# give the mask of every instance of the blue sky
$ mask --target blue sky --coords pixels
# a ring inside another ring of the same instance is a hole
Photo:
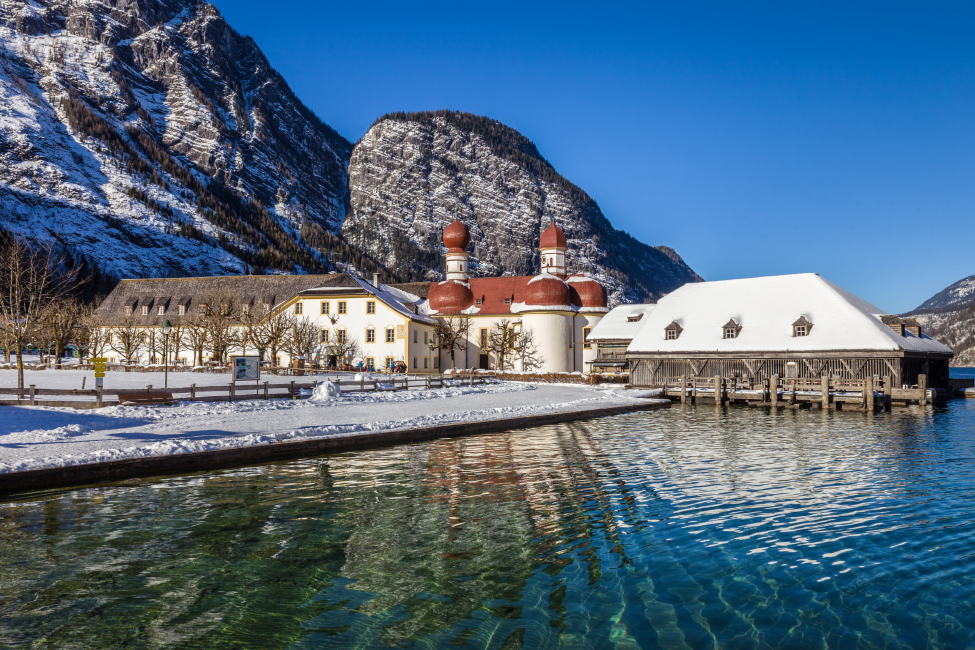
[[[352,142],[383,112],[453,108],[493,117],[523,132],[558,171],[592,195],[612,223],[648,243],[670,245],[706,280],[814,271],[889,311],[906,311],[975,269],[975,4],[901,2],[853,3],[462,3],[327,3],[292,0],[276,12],[253,0],[217,0],[215,4],[237,31],[251,35],[305,103]]]

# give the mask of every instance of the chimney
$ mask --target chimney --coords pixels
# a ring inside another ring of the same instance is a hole
[[[380,284],[379,279],[379,274],[374,272],[373,277],[373,281],[372,283],[374,287],[378,289]]]

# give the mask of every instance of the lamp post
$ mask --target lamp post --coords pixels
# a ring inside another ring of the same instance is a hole
[[[168,339],[173,327],[168,319],[162,323],[162,330],[164,337],[164,388],[168,389],[168,365],[169,361],[168,354]]]
[[[433,363],[432,356],[433,350],[437,347],[432,338],[428,342],[428,346],[430,351],[428,357],[430,360],[430,369],[431,375],[433,370]]]

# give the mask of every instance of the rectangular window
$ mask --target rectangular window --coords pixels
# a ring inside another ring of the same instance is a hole
[[[375,362],[374,358],[370,357],[366,357],[365,362],[366,366],[371,370],[375,367]]]
[[[371,328],[366,330],[366,343],[375,343],[375,330]]]
[[[324,328],[320,330],[320,343],[329,344],[329,330]]]
[[[347,303],[343,301],[339,301],[341,302],[338,302],[338,313],[341,314],[346,314],[347,312]]]
[[[483,300],[481,299],[477,299],[476,298],[475,303],[477,306],[481,306],[483,302]]]
[[[375,301],[367,301],[366,308],[366,313],[369,314],[375,314],[376,312],[376,305]]]
[[[416,328],[414,328],[414,335],[413,340],[414,344],[417,344],[418,342],[418,329]]]
[[[429,344],[429,332],[425,330],[424,333],[424,342],[425,344]]]
[[[737,328],[724,328],[724,338],[727,339],[736,338],[737,334]]]
[[[328,315],[330,312],[330,303],[326,301],[322,301],[321,304],[321,314],[324,315]]]
[[[181,315],[185,315],[186,311],[186,309],[185,305],[180,305],[178,308],[178,315],[183,316]]]
[[[417,357],[414,357],[413,360],[413,368],[416,369],[417,369],[418,365],[417,364]]]
[[[801,326],[795,326],[795,337],[803,337],[807,335],[807,327],[803,325]]]
[[[346,331],[344,330],[337,330],[337,342],[341,344],[347,343],[346,342]]]
[[[428,369],[428,357],[424,357],[424,369]]]
[[[488,328],[481,328],[480,330],[479,345],[480,349],[485,350],[488,346]]]
[[[434,358],[434,369],[439,369],[439,356],[435,357]]]
[[[129,307],[128,305],[124,307],[124,311],[125,315],[129,315],[132,313],[132,309],[130,305]]]
[[[395,343],[395,328],[387,328],[386,331],[386,339],[385,339],[387,343]]]
[[[510,305],[511,303],[511,298],[505,298],[504,300],[504,304],[506,305]]]
[[[251,306],[244,304],[246,305],[242,305],[242,313],[244,314],[248,314],[249,312],[249,307]]]
[[[142,309],[142,315],[148,315],[148,306],[143,306]]]
[[[164,306],[159,306],[157,310],[157,314],[161,316],[162,315],[164,315],[165,311],[165,310]]]
[[[392,357],[385,357],[385,365],[384,367],[388,370],[392,371],[394,364],[394,358]]]
[[[676,340],[677,338],[677,331],[675,330],[667,330],[666,333],[666,339],[669,340]]]
[[[592,345],[588,340],[588,337],[592,331],[592,327],[583,327],[583,333],[584,349],[591,349]]]
[[[303,312],[303,307],[302,303],[298,302],[299,303],[296,303],[294,307],[294,311],[295,315],[301,315]]]

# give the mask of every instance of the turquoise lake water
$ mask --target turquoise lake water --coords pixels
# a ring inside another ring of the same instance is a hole
[[[975,648],[975,400],[954,400],[944,405],[874,414],[691,406],[514,432],[432,442],[228,471],[125,482],[109,487],[56,491],[0,499],[0,647],[87,648]]]

